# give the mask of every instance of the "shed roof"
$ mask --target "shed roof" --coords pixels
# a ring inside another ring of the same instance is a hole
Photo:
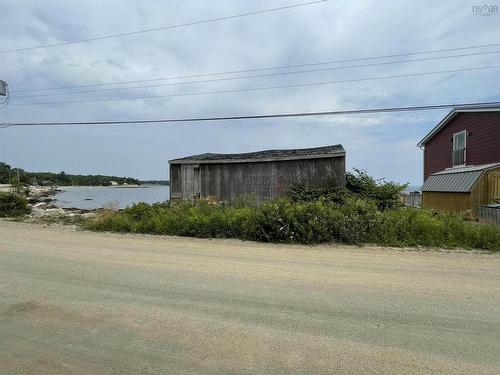
[[[489,164],[477,165],[449,168],[439,172],[429,175],[421,189],[422,191],[435,192],[469,192],[482,175],[485,172],[493,169],[500,168],[500,163],[491,163]]]
[[[496,112],[500,111],[500,104],[496,103],[496,104],[481,105],[467,106],[463,106],[455,107],[452,111],[448,113],[446,117],[437,124],[417,145],[419,147],[423,146],[436,134],[454,118],[460,113],[467,112]]]
[[[316,158],[337,157],[346,155],[342,144],[334,145],[312,148],[275,150],[268,150],[246,153],[228,154],[206,153],[170,160],[169,163],[174,164],[203,163],[226,163],[249,162],[260,162],[282,160],[313,159]]]

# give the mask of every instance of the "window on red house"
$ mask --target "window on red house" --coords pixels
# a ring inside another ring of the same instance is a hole
[[[466,130],[460,132],[453,135],[453,156],[452,154],[453,162],[453,166],[458,166],[466,164]]]

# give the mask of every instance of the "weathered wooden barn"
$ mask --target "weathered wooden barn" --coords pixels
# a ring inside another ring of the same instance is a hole
[[[443,171],[431,174],[426,180],[422,188],[422,206],[425,208],[434,208],[449,211],[465,211],[470,210],[476,218],[478,215],[480,206],[495,202],[500,203],[500,163],[492,163],[483,165],[448,168]]]
[[[184,199],[207,198],[219,201],[230,201],[241,196],[252,195],[260,202],[284,195],[289,187],[294,184],[300,184],[311,187],[318,187],[330,184],[337,186],[345,186],[345,151],[341,144],[324,147],[286,150],[273,150],[236,154],[220,154],[208,153],[170,160],[170,200]]]

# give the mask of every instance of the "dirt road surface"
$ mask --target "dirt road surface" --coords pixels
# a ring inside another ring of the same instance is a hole
[[[409,251],[384,249],[331,246],[310,247],[271,245],[239,241],[105,234],[0,221],[0,374],[337,374],[500,374],[500,254],[465,252]]]

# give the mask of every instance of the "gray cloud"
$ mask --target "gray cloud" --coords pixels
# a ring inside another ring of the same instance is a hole
[[[474,45],[498,42],[500,16],[483,17],[472,15],[470,2],[364,1],[339,2],[330,1],[323,4],[240,19],[83,44],[1,55],[0,78],[9,82],[11,90],[162,77],[303,63]],[[421,182],[421,155],[416,142],[443,117],[446,111],[233,122],[221,123],[113,127],[35,128],[4,129],[0,131],[0,159],[29,170],[46,170],[85,173],[112,173],[144,178],[167,178],[167,159],[194,153],[211,152],[240,152],[271,148],[304,147],[343,143],[348,153],[348,166],[364,168],[376,176],[417,184]],[[491,100],[500,99],[496,86],[498,70],[483,71],[254,92],[162,98],[146,100],[39,106],[10,106],[0,111],[0,122],[130,119],[304,111]],[[2,4],[2,31],[0,35],[0,50],[130,31],[291,4],[287,1],[153,1],[60,1],[44,2],[24,0]],[[143,95],[160,95],[346,79],[450,69],[497,64],[498,54],[277,77],[152,88],[123,93],[102,93],[47,97],[44,101]]]

